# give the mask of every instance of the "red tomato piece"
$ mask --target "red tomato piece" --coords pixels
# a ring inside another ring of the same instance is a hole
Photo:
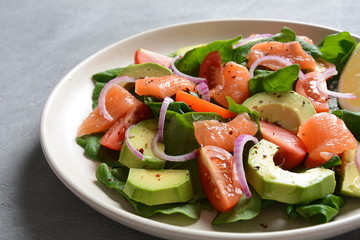
[[[222,71],[223,67],[220,53],[217,51],[213,51],[206,55],[200,66],[199,73],[199,77],[206,78],[210,90],[217,87],[221,89],[224,86],[225,82],[224,77]]]
[[[234,207],[241,197],[242,195],[241,186],[236,173],[233,156],[230,153],[223,149],[215,146],[205,146],[201,148],[198,160],[200,180],[203,189],[209,201],[214,207],[216,209],[221,212],[227,211]]]
[[[124,140],[125,132],[130,126],[146,119],[150,119],[152,115],[148,107],[143,103],[131,109],[110,128],[100,140],[100,144],[108,148],[119,151],[121,148]]]
[[[155,63],[156,63],[165,67],[169,68],[171,63],[173,60],[174,59],[165,55],[154,52],[148,50],[142,49],[137,49],[134,56],[134,60],[135,64],[148,63],[148,62]]]
[[[309,99],[309,100],[312,104],[317,112],[329,112],[329,105],[328,103],[329,97],[327,94],[321,93],[317,90],[316,83],[318,78],[320,77],[321,73],[316,71],[314,71],[306,74],[305,73],[306,78],[305,80],[301,80],[299,79],[296,84],[296,92],[305,97]]]
[[[279,146],[280,148],[276,155],[274,156],[274,160],[275,164],[286,170],[292,169],[300,164],[304,160],[306,153],[306,147],[299,137],[293,133],[276,125],[275,124],[261,121],[260,124],[262,137],[267,140]]]

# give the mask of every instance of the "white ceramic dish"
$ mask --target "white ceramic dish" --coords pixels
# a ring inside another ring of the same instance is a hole
[[[50,96],[43,111],[41,122],[41,143],[48,162],[55,173],[70,190],[86,203],[98,211],[120,223],[140,231],[164,238],[178,239],[318,239],[331,237],[351,230],[360,227],[360,201],[356,199],[348,199],[347,205],[341,209],[341,213],[332,222],[320,225],[309,225],[300,219],[288,219],[283,210],[279,206],[267,209],[253,220],[220,226],[211,226],[211,221],[215,212],[203,211],[199,221],[193,221],[180,216],[168,216],[158,215],[152,218],[143,218],[134,214],[130,206],[114,191],[107,189],[96,181],[95,174],[97,163],[86,158],[83,154],[83,149],[76,144],[75,137],[78,126],[91,110],[91,95],[93,88],[93,84],[90,78],[92,74],[113,68],[132,64],[134,51],[139,48],[143,48],[162,53],[169,53],[183,46],[210,42],[215,40],[232,38],[240,34],[246,36],[252,33],[278,33],[283,26],[289,26],[300,35],[307,35],[317,42],[325,36],[338,31],[330,28],[301,23],[272,20],[221,20],[215,21],[197,22],[171,26],[157,29],[136,35],[116,43],[100,51],[86,59],[66,75],[57,85]]]

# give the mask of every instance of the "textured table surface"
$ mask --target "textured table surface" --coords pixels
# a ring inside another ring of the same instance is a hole
[[[58,81],[79,62],[95,52],[119,40],[138,33],[166,25],[192,21],[233,18],[266,18],[299,21],[318,24],[351,32],[360,36],[360,1],[350,0],[307,0],[279,1],[239,0],[223,1],[207,0],[177,1],[143,0],[106,0],[102,1],[84,0],[47,1],[43,0],[1,0],[0,5],[0,91],[0,160],[0,239],[6,240],[15,239],[159,239],[121,225],[100,214],[81,201],[60,182],[48,165],[41,149],[39,137],[40,116],[47,98]],[[360,239],[360,229],[332,238],[332,240],[349,239]]]

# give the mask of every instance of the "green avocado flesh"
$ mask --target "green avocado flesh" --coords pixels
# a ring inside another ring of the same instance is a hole
[[[327,194],[334,192],[336,183],[334,171],[323,168],[313,168],[301,173],[297,173],[284,170],[274,164],[273,157],[280,147],[264,139],[252,147],[249,152],[248,163],[246,170],[246,174],[248,181],[254,188],[259,195],[264,199],[274,200],[285,203],[294,204],[308,203],[314,200],[323,198]]]
[[[157,132],[158,124],[156,119],[151,119],[140,122],[130,129],[129,134],[130,137],[129,142],[133,148],[143,153],[143,159],[138,158],[130,149],[126,142],[123,145],[121,150],[119,159],[120,163],[130,168],[141,168],[160,169],[164,167],[166,160],[160,158],[155,155],[151,148],[151,143]],[[164,143],[157,143],[160,150],[164,151]]]
[[[355,158],[356,150],[354,149],[355,150],[350,150],[344,151],[342,158],[341,175],[341,181],[340,192],[344,195],[355,197],[360,197],[360,173],[355,164]]]
[[[138,64],[129,66],[123,69],[118,75],[118,77],[123,76],[134,77],[134,78],[155,77],[159,77],[172,74],[171,70],[160,65],[155,63],[141,63],[143,64]]]
[[[286,92],[262,92],[254,95],[249,98],[243,102],[243,105],[247,107],[251,110],[258,111],[260,116],[266,120],[277,124],[286,129],[294,133],[298,133],[298,127],[307,119],[316,113],[314,108],[308,99],[300,95],[293,91]]]
[[[145,204],[150,206],[155,205],[179,202],[186,202],[194,197],[192,185],[190,179],[190,174],[188,170],[181,170],[163,169],[159,170],[149,169],[138,169],[132,168],[129,172],[128,178],[124,187],[124,191],[131,199]]]

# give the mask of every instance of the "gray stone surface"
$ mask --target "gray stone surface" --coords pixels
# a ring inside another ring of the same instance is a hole
[[[41,150],[39,138],[40,114],[48,96],[61,77],[82,60],[106,46],[131,35],[166,25],[199,20],[234,18],[268,18],[301,21],[323,25],[348,31],[360,35],[360,17],[359,13],[360,1],[344,0],[340,1],[334,0],[319,1],[309,0],[298,1],[274,0],[267,1],[251,0],[244,1],[240,0],[223,1],[207,0],[177,1],[113,0],[96,1],[92,0],[66,0],[62,1],[28,0],[1,0],[0,5],[0,102],[0,160],[0,239],[6,240],[21,239],[159,239],[121,225],[101,215],[81,201],[60,182],[49,167]],[[360,239],[360,229],[334,238],[331,240],[350,239]]]

